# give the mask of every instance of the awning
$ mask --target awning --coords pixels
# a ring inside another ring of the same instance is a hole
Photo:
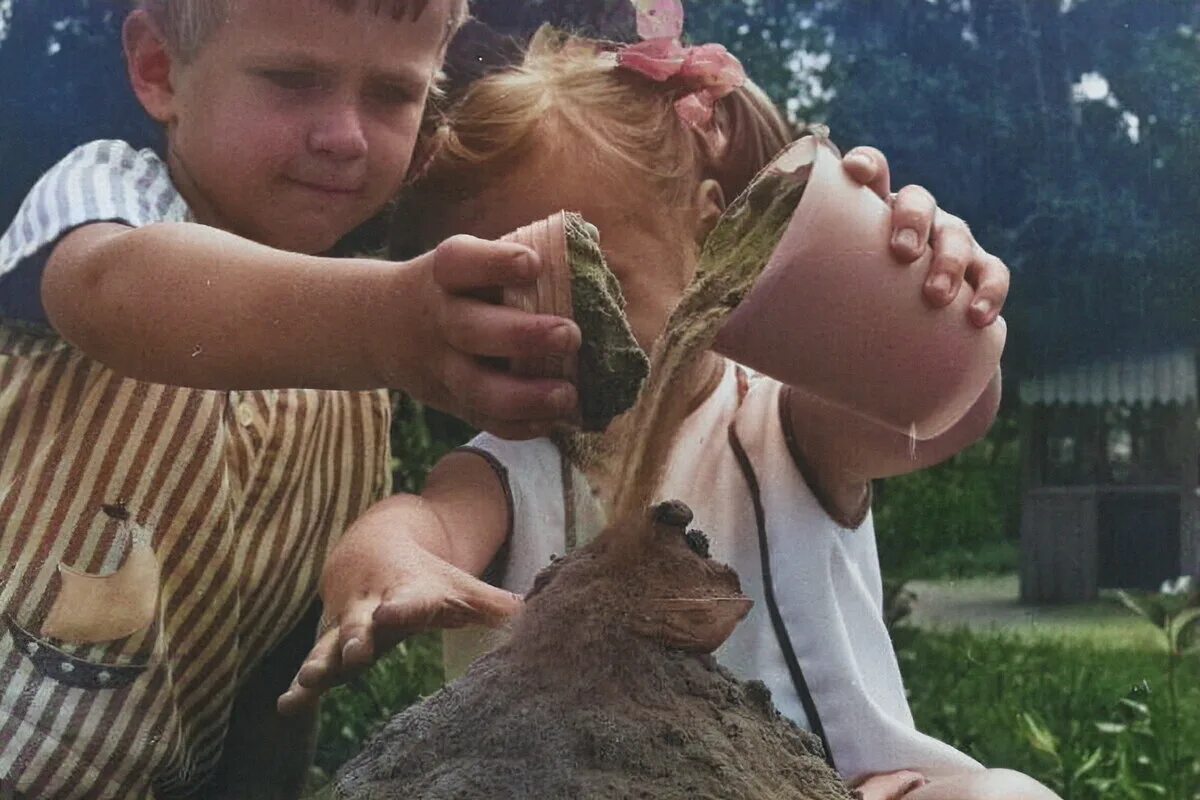
[[[1128,405],[1183,404],[1197,401],[1198,387],[1196,353],[1189,348],[1161,354],[1132,356],[1124,359],[1099,362],[1021,381],[1019,393],[1021,401],[1026,404]]]

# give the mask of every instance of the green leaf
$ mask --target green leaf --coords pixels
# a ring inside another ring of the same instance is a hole
[[[1125,697],[1118,700],[1118,705],[1132,712],[1135,716],[1142,717],[1148,717],[1150,714],[1150,710],[1147,704]]]
[[[1020,716],[1025,731],[1026,737],[1035,749],[1051,756],[1057,760],[1059,758],[1057,740],[1047,727],[1042,724],[1032,715],[1028,712],[1022,712]]]
[[[1163,628],[1167,619],[1167,614],[1165,609],[1157,596],[1145,594],[1135,594],[1124,591],[1118,591],[1118,597],[1122,603],[1133,612],[1146,619],[1158,627]]]
[[[1178,616],[1175,622],[1176,628],[1176,649],[1181,652],[1189,652],[1194,649],[1200,648],[1200,608],[1189,608]]]
[[[1073,772],[1073,780],[1077,781],[1097,767],[1101,761],[1103,752],[1102,748],[1096,748],[1080,766]]]

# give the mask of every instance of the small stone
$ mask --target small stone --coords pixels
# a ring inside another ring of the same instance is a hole
[[[96,679],[98,683],[103,684],[107,684],[111,679],[111,674],[107,671],[102,671],[97,674]]]
[[[39,645],[35,642],[28,642],[26,646],[26,652],[31,656],[35,654],[39,651]]]
[[[653,521],[657,523],[682,528],[686,527],[693,519],[693,512],[685,503],[679,500],[671,500],[659,504],[653,511]]]
[[[65,661],[61,663],[60,668],[63,673],[72,673],[75,668],[73,664],[69,662]]]
[[[684,534],[686,542],[691,550],[701,557],[706,559],[711,557],[709,538],[701,531],[697,529],[690,529]]]

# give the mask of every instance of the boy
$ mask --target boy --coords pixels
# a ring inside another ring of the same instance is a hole
[[[561,382],[520,381],[486,366],[482,359],[568,352],[579,345],[579,331],[561,319],[524,315],[472,299],[480,289],[536,276],[537,258],[523,247],[459,238],[405,264],[318,256],[385,206],[409,168],[427,94],[465,9],[462,0],[145,0],[124,25],[124,43],[132,86],[145,110],[166,128],[166,160],[119,142],[98,142],[79,148],[39,181],[0,244],[0,793],[36,798],[240,797],[295,796],[307,762],[311,726],[278,723],[272,706],[312,639],[311,606],[325,553],[340,530],[389,489],[387,387],[400,388],[504,436],[538,436],[575,406],[574,389]]]

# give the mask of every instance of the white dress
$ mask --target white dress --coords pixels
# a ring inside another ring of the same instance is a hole
[[[784,385],[765,377],[751,377],[730,361],[718,389],[683,423],[659,499],[683,499],[695,513],[693,526],[708,534],[713,558],[731,565],[739,574],[743,591],[755,601],[752,611],[714,655],[739,678],[763,680],[782,714],[821,737],[834,765],[846,780],[907,767],[932,775],[982,769],[976,761],[915,729],[882,611],[882,587],[872,519],[868,511],[851,528],[834,520],[809,488],[780,414]],[[594,512],[583,477],[565,464],[551,441],[509,442],[484,434],[468,446],[486,456],[507,483],[512,505],[513,533],[496,569],[497,581],[513,592],[526,593],[538,571],[570,548],[568,538],[586,538],[582,531],[596,531],[594,522],[579,519]],[[451,635],[446,642],[451,660],[466,640]]]

